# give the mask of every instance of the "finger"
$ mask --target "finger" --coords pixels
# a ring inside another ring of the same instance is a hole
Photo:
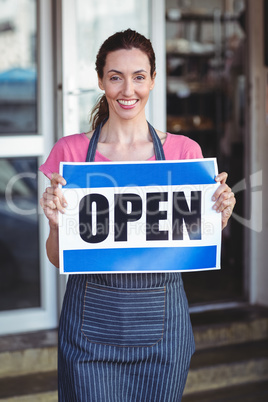
[[[68,204],[60,189],[58,188],[58,184],[60,184],[64,186],[67,184],[66,180],[59,174],[55,172],[53,172],[51,178],[51,186],[54,190],[53,189],[54,194],[58,196],[63,207],[66,208]],[[59,210],[61,210],[60,208]]]
[[[61,201],[61,199],[56,195],[52,195],[52,199],[49,200],[47,206],[48,206],[52,209],[56,209],[62,213],[66,212],[65,211],[65,208]]]
[[[46,207],[50,208],[52,210],[57,210],[64,214],[65,211],[65,207],[68,205],[63,200],[53,193],[49,193],[46,191],[43,195],[43,206]]]
[[[212,197],[213,202],[214,201],[218,200],[221,195],[222,194],[226,192],[226,193],[230,193],[231,192],[231,188],[225,183],[223,184],[221,184],[216,190]]]
[[[58,226],[58,214],[54,212],[56,211],[52,209],[46,205],[46,201],[43,196],[39,201],[45,215],[49,220],[50,225],[57,226]]]
[[[59,186],[57,185],[60,184],[64,186],[66,185],[66,181],[60,174],[56,173],[52,173],[51,178],[51,185],[57,187],[55,186]]]
[[[218,182],[222,183],[223,184],[225,183],[228,177],[228,174],[225,172],[221,172],[223,173],[219,173],[215,178],[215,181]]]
[[[61,205],[65,208],[66,208],[68,204],[65,197],[64,196],[61,189],[58,187],[51,186],[46,189],[44,195],[46,199],[47,197],[48,199],[49,195],[57,196],[59,198]]]
[[[213,208],[215,210],[218,212],[222,212],[227,208],[231,208],[232,211],[236,202],[234,195],[235,194],[231,192],[229,193],[223,193],[214,205]]]

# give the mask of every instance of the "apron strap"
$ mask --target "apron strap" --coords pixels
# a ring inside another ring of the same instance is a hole
[[[101,129],[108,119],[107,117],[101,124],[97,126],[93,134],[89,144],[86,158],[86,162],[94,162],[95,156],[96,151],[99,138],[100,137]]]
[[[93,134],[89,144],[86,158],[86,162],[93,162],[95,158],[95,155],[102,127],[106,122],[108,119],[107,117],[101,124],[97,126]],[[154,147],[155,155],[156,160],[165,160],[165,156],[163,148],[161,141],[156,132],[153,126],[148,122],[147,121],[149,129],[149,130],[152,137]]]
[[[156,132],[156,131],[152,125],[147,121],[151,135],[152,136],[156,160],[165,160],[165,156],[162,144],[160,139]]]

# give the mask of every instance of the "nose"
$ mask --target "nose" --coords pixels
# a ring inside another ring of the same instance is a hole
[[[129,79],[125,79],[124,81],[123,90],[123,94],[124,96],[129,97],[133,95],[134,91],[134,87],[133,83],[134,84],[132,79],[130,77]]]

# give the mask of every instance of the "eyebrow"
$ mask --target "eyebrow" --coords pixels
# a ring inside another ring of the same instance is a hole
[[[109,73],[113,72],[119,74],[121,74],[122,76],[123,73],[117,70],[113,69],[112,69],[107,72]],[[134,74],[138,74],[143,72],[147,73],[147,71],[143,69],[139,69],[141,70],[138,70],[132,73]]]

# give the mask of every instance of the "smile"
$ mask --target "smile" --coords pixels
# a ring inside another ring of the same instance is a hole
[[[139,100],[127,100],[129,101],[125,100],[118,100],[118,102],[120,105],[127,106],[131,106],[135,105],[138,101]]]

